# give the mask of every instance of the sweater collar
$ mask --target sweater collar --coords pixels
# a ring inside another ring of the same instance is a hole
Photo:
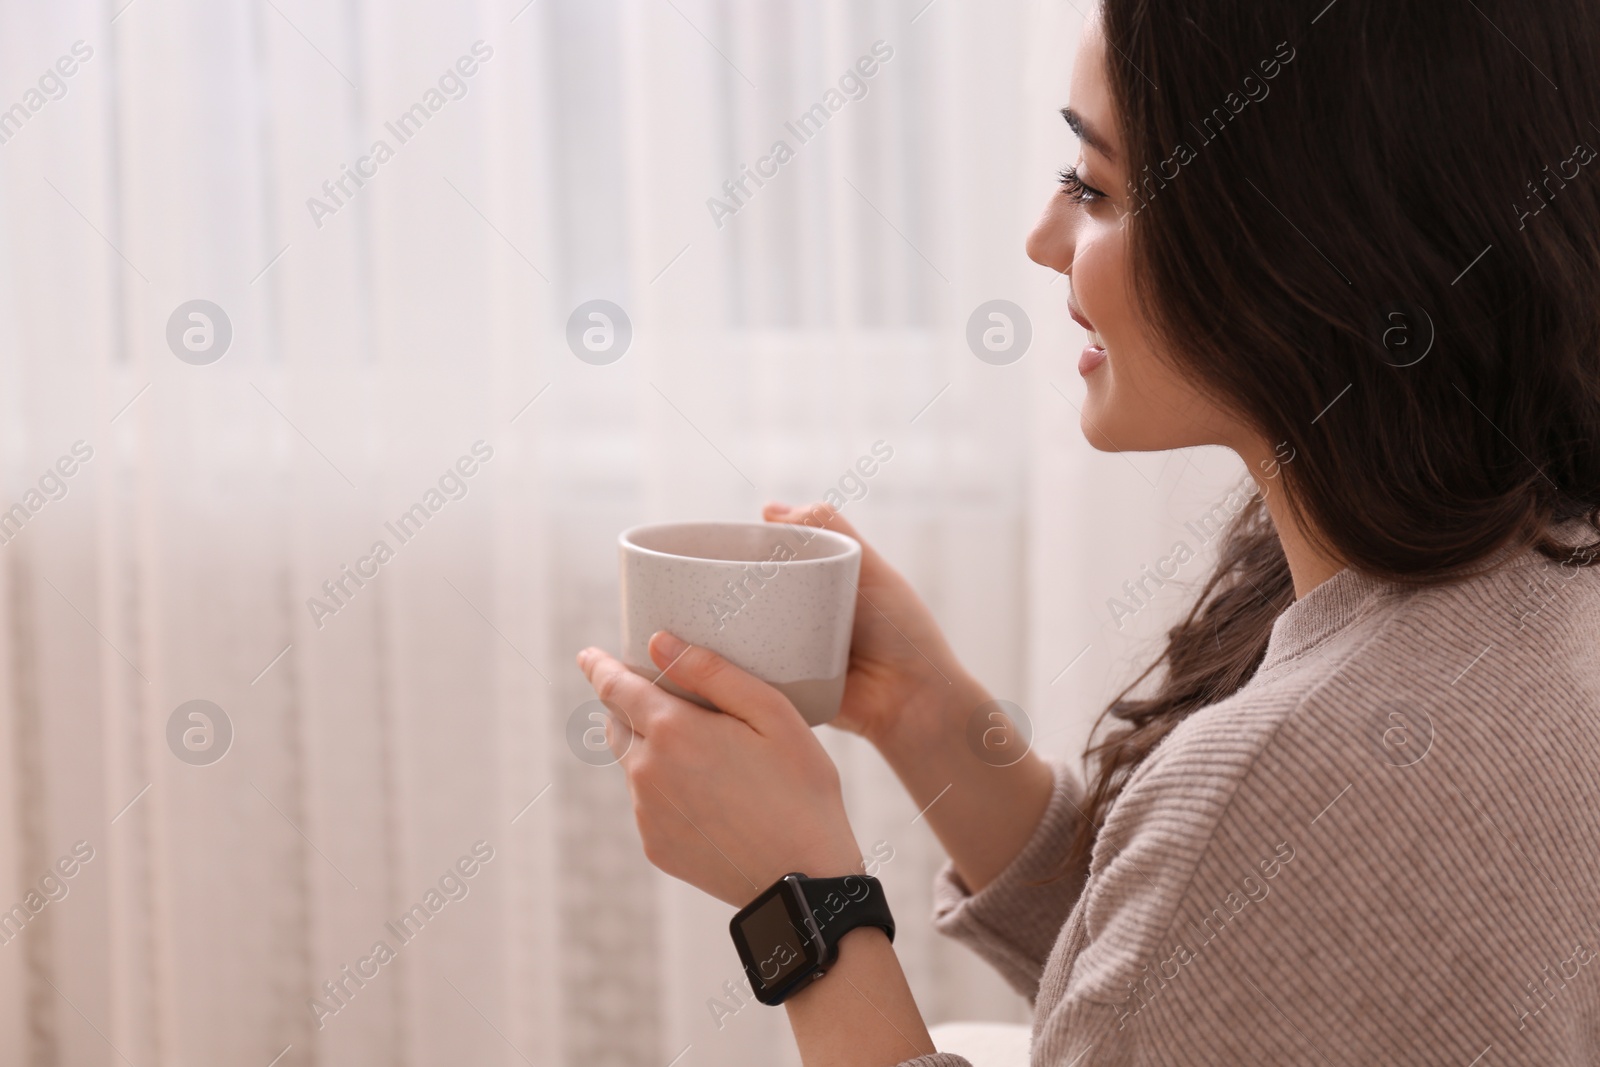
[[[1371,576],[1347,566],[1294,602],[1275,619],[1260,670],[1265,670],[1304,654],[1334,635],[1362,614],[1376,601],[1383,597],[1416,595],[1421,590]],[[1515,558],[1532,558],[1538,555],[1529,547],[1505,546],[1486,557],[1481,569],[1485,572],[1515,563]],[[1582,519],[1555,528],[1558,535],[1574,544],[1583,531]],[[1464,581],[1481,580],[1487,575],[1481,573]]]
[[[1260,670],[1265,670],[1304,654],[1346,626],[1381,596],[1404,591],[1396,584],[1373,577],[1350,567],[1345,567],[1295,601],[1275,619]]]

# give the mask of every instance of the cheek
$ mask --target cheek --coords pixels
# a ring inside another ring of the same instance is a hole
[[[1123,392],[1159,385],[1148,381],[1151,370],[1150,344],[1142,319],[1135,311],[1127,265],[1125,232],[1119,227],[1086,225],[1081,233],[1072,271],[1073,291],[1079,306],[1102,338],[1108,353],[1107,363],[1089,376],[1092,384],[1114,380]],[[1075,365],[1077,355],[1075,351],[1068,354]]]
[[[1102,450],[1160,450],[1210,442],[1215,435],[1209,415],[1194,393],[1162,359],[1133,302],[1126,256],[1125,230],[1084,227],[1073,263],[1073,289],[1079,305],[1104,339],[1108,354],[1107,362],[1089,376],[1082,429],[1093,446]]]
[[[1078,236],[1072,267],[1073,292],[1079,306],[1107,342],[1108,348],[1115,350],[1119,340],[1126,341],[1133,323],[1128,312],[1124,238],[1121,229],[1112,230],[1096,226],[1084,226]]]

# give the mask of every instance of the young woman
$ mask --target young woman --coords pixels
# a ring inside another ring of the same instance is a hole
[[[867,546],[842,726],[870,739],[894,768],[951,857],[936,883],[935,926],[968,942],[1036,1006],[1032,1063],[1057,1067],[1159,1063],[1595,1064],[1600,1045],[1600,570],[1600,199],[1600,3],[1345,1],[1263,5],[1255,0],[1106,0],[1080,41],[1066,114],[1082,148],[1027,244],[1033,259],[1071,277],[1070,314],[1089,330],[1082,432],[1102,451],[1224,445],[1237,453],[1261,489],[1229,529],[1217,566],[1155,665],[1108,709],[1085,775],[1033,753],[1002,769],[979,759],[965,742],[968,718],[990,695],[963,670],[910,586]],[[831,761],[782,695],[705,650],[659,633],[650,647],[658,666],[729,714],[678,701],[594,648],[578,656],[598,694],[626,710],[637,733],[624,763],[647,856],[660,868],[741,907],[788,871],[835,877],[862,869]],[[869,925],[845,933],[832,968],[784,1002],[806,1064],[954,1066],[966,1061],[934,1050],[886,935]],[[828,510],[769,505],[765,517],[855,530]]]

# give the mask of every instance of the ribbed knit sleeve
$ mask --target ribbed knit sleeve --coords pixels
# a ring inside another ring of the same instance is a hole
[[[1056,780],[1052,797],[1034,833],[1011,863],[977,893],[971,893],[948,860],[934,879],[933,925],[937,931],[962,942],[991,964],[1016,991],[1032,1002],[1036,997],[1043,968],[1087,878],[1087,866],[1051,881],[1083,817],[1080,810],[1081,786],[1065,760],[1046,756]]]

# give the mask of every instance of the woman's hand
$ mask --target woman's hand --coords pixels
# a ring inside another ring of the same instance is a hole
[[[998,732],[1007,744],[1019,746],[998,752],[989,745],[995,713],[991,695],[960,666],[932,616],[909,584],[826,503],[801,508],[769,503],[764,518],[834,529],[862,542],[862,557],[849,666],[841,711],[833,723],[869,739],[888,762],[944,846],[969,889],[976,891],[999,873],[1026,844],[1050,800],[1054,782],[1052,769],[1030,747],[1032,734],[1024,728]]]
[[[889,565],[832,506],[824,503],[802,506],[768,503],[763,510],[764,520],[825,528],[846,534],[861,544],[862,553],[849,666],[840,714],[831,724],[864,737],[883,751],[895,747],[903,731],[942,731],[947,725],[947,709],[969,712],[990,698],[963,670],[932,615],[907,580]]]
[[[670,694],[597,648],[586,648],[576,657],[599,698],[608,706],[607,740],[624,768],[646,857],[658,868],[726,902],[742,906],[783,875],[794,870],[819,878],[858,872],[862,859],[845,813],[837,768],[794,706],[780,692],[702,646],[689,646],[663,630],[649,641],[650,657],[673,682],[713,702],[721,711],[709,710]]]

